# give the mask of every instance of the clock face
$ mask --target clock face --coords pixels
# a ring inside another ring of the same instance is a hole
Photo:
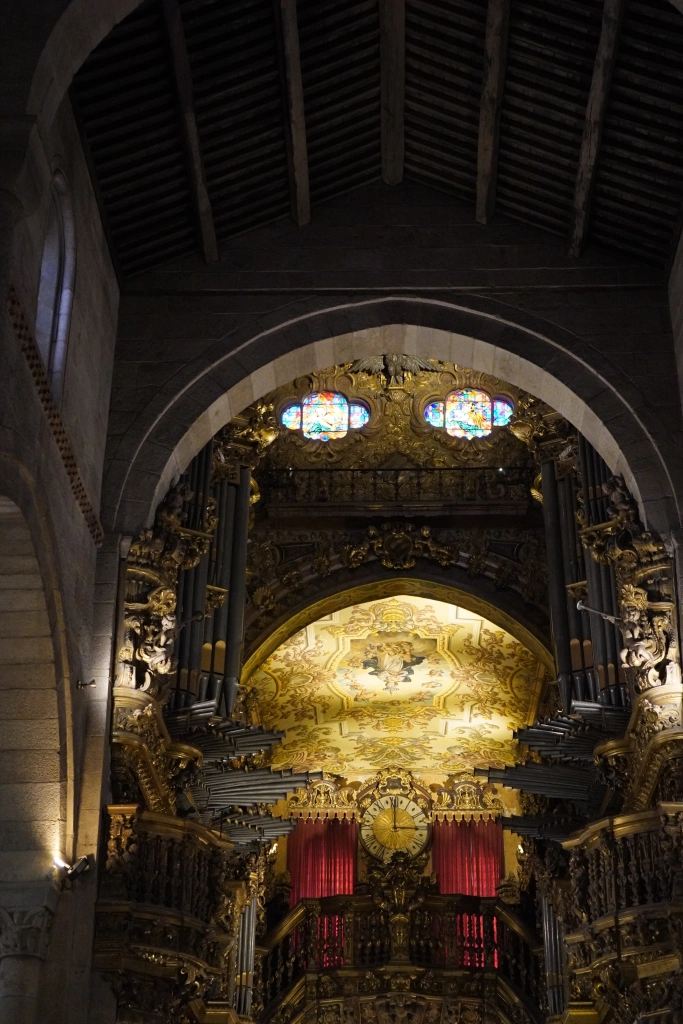
[[[420,853],[425,847],[429,834],[428,822],[424,813],[414,801],[400,795],[396,796],[385,795],[376,800],[365,812],[360,823],[360,836],[365,847],[372,856],[382,860],[388,860],[395,851],[402,851],[413,857]]]

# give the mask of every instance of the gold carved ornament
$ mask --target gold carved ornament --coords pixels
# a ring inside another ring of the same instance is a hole
[[[501,395],[517,405],[525,394],[497,378],[450,363],[397,354],[391,354],[331,367],[300,378],[270,393],[266,399],[273,405],[278,423],[284,410],[310,393],[324,391],[340,392],[351,402],[361,402],[369,411],[369,421],[359,430],[351,430],[343,437],[323,442],[305,438],[299,431],[284,430],[268,454],[267,465],[275,468],[302,469],[328,466],[343,469],[369,469],[383,467],[391,458],[401,457],[404,464],[415,467],[498,466],[525,462],[525,447],[506,429],[494,428],[488,436],[470,439],[452,437],[443,430],[433,428],[425,419],[424,412],[428,403],[445,399],[450,392],[467,387],[482,388],[493,397]]]

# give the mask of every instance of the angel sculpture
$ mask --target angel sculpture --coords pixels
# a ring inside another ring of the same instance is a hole
[[[388,379],[389,386],[396,386],[404,382],[406,373],[414,374],[421,370],[432,372],[438,372],[438,366],[435,360],[421,358],[416,356],[397,353],[391,353],[384,355],[379,355],[357,360],[351,367],[351,372],[365,372],[371,374],[384,374]]]

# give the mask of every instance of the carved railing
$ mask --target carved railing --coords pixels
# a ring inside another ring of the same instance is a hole
[[[231,845],[197,823],[139,809],[136,805],[110,805],[107,853],[96,912],[95,959],[98,969],[112,977],[119,999],[119,1020],[127,1020],[126,1011],[134,1006],[133,1016],[145,1007],[137,1002],[147,993],[161,1015],[184,1004],[212,1001],[228,1007],[232,1000],[236,937],[240,914],[246,901],[247,885],[232,878]],[[120,973],[125,966],[132,991],[117,990]],[[167,995],[160,988],[162,980],[168,981],[173,994],[173,1005],[165,1003]]]
[[[512,504],[526,509],[530,499],[530,487],[533,475],[528,467],[460,467],[456,468],[375,469],[342,469],[324,468],[287,470],[273,469],[268,474],[264,486],[264,496],[267,505],[273,507],[273,512],[286,506],[306,507],[321,511],[328,507],[347,506],[366,514],[369,508],[403,507],[417,504],[422,511],[433,502],[442,511],[459,506],[508,506]]]
[[[408,956],[392,948],[396,933],[388,912],[378,907],[369,895],[301,901],[265,939],[261,952],[261,991],[265,1019],[269,1018],[282,1002],[292,1001],[292,994],[303,977],[347,968],[353,971],[390,965],[392,970],[401,966],[423,968],[430,972],[441,970],[495,971],[531,1007],[541,1010],[545,1003],[545,983],[541,940],[506,907],[494,899],[431,896],[405,916],[408,926]]]
[[[570,865],[572,888],[571,917],[567,939],[573,970],[572,986],[575,998],[587,998],[597,993],[608,1005],[618,992],[612,990],[610,969],[619,965],[620,974],[634,982],[661,978],[680,969],[678,952],[683,918],[683,809],[681,804],[659,804],[656,809],[602,820],[562,844],[571,851]]]

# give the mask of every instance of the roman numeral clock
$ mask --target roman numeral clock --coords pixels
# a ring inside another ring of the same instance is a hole
[[[370,791],[359,794],[359,834],[362,845],[370,856],[387,863],[395,852],[404,852],[412,858],[423,852],[430,838],[430,827],[425,811],[429,806],[429,796],[414,785],[410,772],[393,773],[382,773]]]

